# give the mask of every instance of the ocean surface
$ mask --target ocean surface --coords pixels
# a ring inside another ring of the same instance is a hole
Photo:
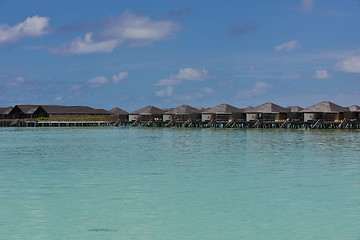
[[[298,239],[335,240],[360,239],[360,131],[348,130],[206,129],[124,128],[0,128],[0,239],[53,240],[129,239],[146,240],[207,240],[270,239],[281,240]]]

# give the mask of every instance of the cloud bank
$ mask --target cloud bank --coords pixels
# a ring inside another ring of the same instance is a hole
[[[32,17],[28,17],[25,21],[18,24],[12,27],[6,24],[0,24],[0,44],[3,43],[7,43],[16,42],[26,37],[38,37],[43,35],[47,33],[47,31],[46,31],[49,26],[49,20],[51,20],[47,17],[41,17],[37,15]]]
[[[108,18],[102,25],[100,31],[96,32],[90,32],[86,33],[84,38],[78,37],[69,42],[57,47],[49,48],[49,52],[60,55],[69,55],[89,53],[102,52],[108,53],[113,51],[116,47],[126,43],[130,46],[143,46],[151,44],[157,41],[163,40],[170,37],[172,33],[176,32],[180,29],[180,25],[178,23],[171,21],[153,21],[148,17],[134,14],[127,11],[126,12],[118,16]]]

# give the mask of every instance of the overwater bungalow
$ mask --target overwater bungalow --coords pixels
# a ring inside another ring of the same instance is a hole
[[[228,104],[220,104],[220,105],[210,108],[202,112],[202,122],[211,122],[209,121],[224,122],[240,120],[245,120],[246,116],[245,112],[244,114],[244,109],[240,109],[235,107]]]
[[[263,121],[271,121],[275,122],[279,121],[286,121],[287,117],[287,113],[288,111],[287,109],[273,103],[265,103],[256,107],[245,110],[246,114],[246,120],[249,121],[256,121],[260,119]]]
[[[360,120],[360,107],[356,105],[353,105],[349,107],[349,112],[345,113],[345,118],[351,120]]]
[[[304,121],[307,122],[322,120],[324,122],[339,122],[344,120],[344,113],[350,112],[349,108],[343,107],[328,101],[324,101],[324,102],[319,103],[312,106],[301,111],[304,115]]]
[[[298,106],[290,106],[286,108],[288,112],[287,113],[287,118],[291,120],[298,121],[303,121],[303,113],[300,111],[304,110],[304,109]]]
[[[8,107],[6,108],[0,108],[0,119],[9,119],[9,114],[12,109],[12,107]]]
[[[185,122],[189,120],[192,121],[200,121],[201,119],[201,110],[198,109],[190,106],[188,105],[181,105],[181,106],[174,108],[164,113],[163,118],[164,121],[168,121]]]
[[[153,106],[148,106],[143,108],[142,108],[129,114],[129,120],[130,122],[139,121],[162,121],[164,111],[161,109],[157,108]]]
[[[129,113],[118,107],[116,107],[108,111],[112,114],[111,115],[115,116],[117,122],[118,121],[128,121]]]

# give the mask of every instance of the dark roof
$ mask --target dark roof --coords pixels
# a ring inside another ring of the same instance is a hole
[[[319,103],[303,110],[300,112],[306,112],[311,113],[316,112],[329,113],[348,112],[350,108],[346,108],[333,103],[328,101],[324,101],[324,102]]]
[[[203,113],[207,113],[224,114],[231,114],[237,112],[244,112],[244,110],[242,109],[237,108],[228,104],[220,104],[220,105],[210,108],[203,112]]]
[[[286,108],[288,111],[289,112],[299,112],[303,110],[304,109],[298,106],[290,106]]]
[[[263,104],[258,106],[250,109],[246,110],[246,112],[253,113],[281,113],[288,112],[288,110],[287,109],[273,103],[265,103]]]
[[[110,115],[110,112],[103,109],[96,109],[86,106],[70,106],[50,105],[41,105],[45,111],[49,114],[77,114],[102,115]]]
[[[40,105],[15,105],[20,108],[21,111],[25,114],[31,114],[35,113],[38,108],[41,108]]]
[[[164,110],[157,108],[153,106],[148,106],[146,107],[145,107],[131,113],[132,114],[148,115],[155,114],[163,114],[164,112]]]
[[[0,108],[0,114],[9,114],[12,109],[12,107],[9,107],[5,108]]]
[[[353,105],[349,107],[349,110],[353,112],[360,112],[360,107],[356,105]]]
[[[112,114],[115,115],[126,115],[129,113],[123,110],[118,107],[116,107],[108,111]]]
[[[166,112],[166,114],[182,114],[197,113],[201,113],[202,111],[193,107],[192,107],[188,105],[182,105],[176,108],[174,108]]]

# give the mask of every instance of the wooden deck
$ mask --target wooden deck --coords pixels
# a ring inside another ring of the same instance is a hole
[[[39,120],[9,119],[2,119],[0,122],[0,127],[98,127],[105,126],[128,127],[161,127],[170,128],[168,127],[177,128],[281,128],[296,129],[300,128],[307,129],[360,129],[360,120],[345,121],[339,122],[324,122],[320,120],[315,122],[289,121],[276,122],[262,121],[261,120],[255,121],[235,121],[223,122],[209,121],[205,122],[197,121],[187,121],[183,122],[167,121],[147,121],[143,122],[135,121],[121,121],[116,122],[100,121],[61,121]]]

